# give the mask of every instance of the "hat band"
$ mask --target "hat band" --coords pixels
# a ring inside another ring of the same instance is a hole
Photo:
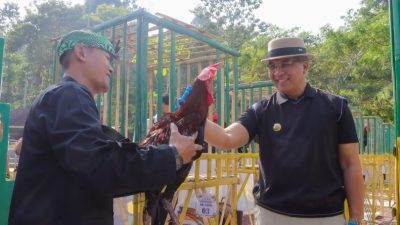
[[[289,47],[285,48],[281,48],[270,50],[268,53],[268,58],[278,57],[282,56],[297,55],[303,55],[307,53],[305,48],[301,47]]]

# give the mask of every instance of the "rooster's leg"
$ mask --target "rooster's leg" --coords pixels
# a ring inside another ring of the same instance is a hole
[[[179,225],[179,221],[178,218],[174,212],[174,210],[172,206],[171,201],[170,203],[167,199],[163,198],[162,201],[163,206],[167,211],[170,216],[173,225]]]
[[[143,214],[143,221],[144,225],[151,225],[155,223],[157,212],[157,205],[161,197],[160,193],[162,193],[159,191],[147,191],[149,192],[145,192],[145,196],[146,200],[144,209]]]

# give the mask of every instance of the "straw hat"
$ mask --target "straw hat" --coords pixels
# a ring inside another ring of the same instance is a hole
[[[268,54],[267,58],[261,60],[261,62],[268,63],[269,61],[270,60],[290,57],[301,56],[305,56],[309,59],[310,59],[314,58],[312,54],[308,54],[304,44],[303,40],[299,38],[279,38],[281,39],[277,39],[271,40],[268,44]]]

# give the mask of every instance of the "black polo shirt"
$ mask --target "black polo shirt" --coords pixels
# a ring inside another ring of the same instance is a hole
[[[297,100],[291,100],[279,92],[275,93],[269,98],[253,105],[242,115],[239,121],[248,131],[250,140],[257,137],[260,147],[260,179],[253,191],[256,197],[258,205],[281,214],[303,217],[315,217],[332,216],[342,213],[343,209],[345,196],[343,174],[339,163],[338,144],[358,143],[353,117],[344,98],[313,87],[307,84],[304,94]]]

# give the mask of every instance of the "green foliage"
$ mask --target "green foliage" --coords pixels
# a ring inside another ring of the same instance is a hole
[[[25,74],[29,70],[29,66],[24,59],[23,56],[17,53],[9,53],[4,60],[4,64],[8,65],[3,72],[3,80],[4,84],[6,84],[3,88],[2,99],[24,99],[24,94],[28,84]],[[13,107],[18,108],[23,107],[23,101],[14,101],[12,105]],[[20,76],[15,76],[18,74]]]
[[[317,36],[302,32],[296,27],[289,30],[284,30],[274,26],[269,26],[266,33],[246,41],[242,46],[239,63],[241,82],[251,82],[268,79],[266,66],[259,61],[267,55],[267,45],[270,40],[281,37],[297,36],[303,38],[308,50],[316,56],[311,62],[308,77],[311,84],[339,95],[346,97],[353,106],[360,109],[364,115],[376,115],[387,121],[393,121],[393,90],[390,56],[391,51],[390,46],[389,15],[386,1],[364,1],[362,6],[358,11],[350,10],[344,18],[345,25],[335,30],[328,25],[321,28],[321,33]]]
[[[30,104],[35,96],[42,90],[50,84],[50,69],[52,57],[52,44],[51,40],[74,29],[78,29],[84,27],[84,22],[80,19],[83,12],[83,6],[78,5],[71,7],[61,1],[53,0],[42,4],[34,3],[33,8],[28,9],[27,14],[23,20],[18,20],[16,24],[6,33],[5,74],[6,79],[3,88],[3,92],[1,101],[13,103],[12,106],[16,107],[20,105]],[[14,86],[8,84],[17,83],[21,85],[20,80],[24,80],[23,84],[14,91]],[[20,57],[15,57],[17,53]]]
[[[267,79],[266,68],[265,64],[260,63],[261,59],[265,58],[267,51],[266,47],[268,43],[271,39],[266,36],[260,36],[254,40],[250,40],[243,44],[241,51],[241,56],[239,59],[239,65],[242,81],[246,83],[256,81],[263,80]]]
[[[8,28],[5,34],[6,38],[6,43],[4,63],[4,83],[1,97],[1,101],[12,103],[12,108],[18,108],[21,106],[30,105],[36,95],[49,85],[51,84],[51,69],[53,54],[53,40],[72,30],[85,28],[89,17],[97,24],[127,13],[129,9],[122,6],[125,4],[131,5],[136,1],[124,1],[119,3],[120,7],[115,7],[103,4],[98,6],[95,13],[85,14],[85,6],[81,5],[69,5],[60,0],[49,0],[51,1],[40,3],[35,2],[32,8],[29,8],[25,17],[22,21],[18,19],[17,7],[8,6],[1,10],[10,9],[5,24]],[[8,21],[16,21],[12,24]],[[5,15],[1,14],[2,19]]]
[[[85,0],[85,8],[87,13],[94,13],[98,8],[98,6],[103,5],[107,5],[116,7],[120,7],[125,8],[128,10],[132,10],[137,8],[136,1],[136,0],[92,0]]]
[[[17,3],[10,2],[6,2],[3,7],[4,8],[0,9],[0,35],[1,33],[5,33],[13,26],[14,26],[19,18],[19,7]]]
[[[192,22],[192,24],[199,27],[209,33],[214,34],[217,40],[234,49],[239,49],[245,41],[254,37],[259,33],[257,31],[264,32],[267,26],[266,24],[255,17],[254,11],[260,7],[262,0],[201,0],[201,5],[196,6],[191,12],[195,14],[195,18]]]
[[[346,25],[336,30],[329,27],[324,27],[321,31],[321,42],[313,49],[316,56],[309,75],[310,81],[317,86],[328,90],[334,93],[347,97],[351,104],[361,109],[365,115],[377,115],[387,120],[393,121],[393,102],[390,55],[389,12],[388,14],[386,1],[364,1],[364,5],[357,12],[350,10],[345,18]]]
[[[304,38],[308,50],[316,56],[311,62],[308,79],[315,86],[346,97],[351,105],[361,110],[364,115],[376,115],[387,121],[393,120],[393,89],[391,69],[391,57],[388,8],[387,1],[379,0],[363,0],[360,10],[350,10],[343,18],[345,25],[335,30],[328,25],[321,28],[318,36],[303,32],[297,27],[287,30],[259,21],[254,15],[254,10],[258,8],[263,0],[201,0],[201,4],[192,11],[196,16],[192,23],[215,36],[217,41],[242,52],[239,58],[240,82],[252,82],[268,79],[266,67],[259,61],[266,57],[268,41],[279,37],[296,36]],[[51,0],[46,2],[34,3],[24,18],[20,18],[17,3],[6,3],[0,11],[0,32],[4,33],[6,40],[6,47],[4,56],[3,87],[0,101],[12,103],[13,108],[29,105],[37,94],[51,83],[52,40],[74,29],[79,29],[106,21],[124,14],[137,7],[136,0],[86,0],[84,5],[75,5],[67,4],[60,0]],[[187,50],[177,48],[178,54],[190,54]],[[150,43],[158,41],[154,38]]]
[[[98,5],[96,11],[93,13],[87,14],[83,16],[83,20],[90,21],[90,25],[92,25],[93,26],[112,19],[126,14],[130,11],[128,8],[122,7],[115,7],[111,5],[107,4],[100,4],[102,5]]]

